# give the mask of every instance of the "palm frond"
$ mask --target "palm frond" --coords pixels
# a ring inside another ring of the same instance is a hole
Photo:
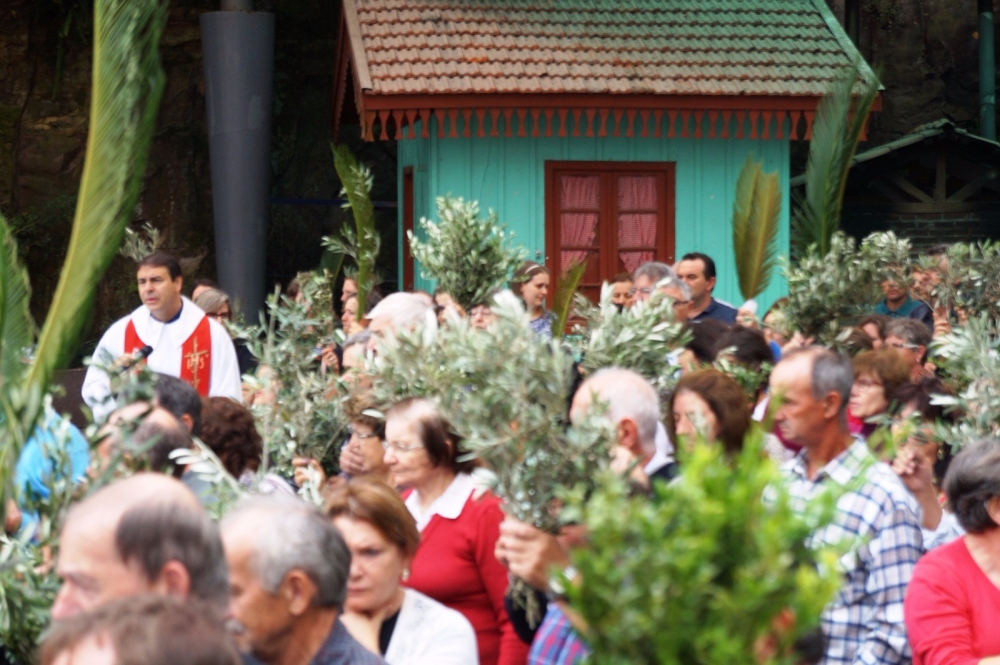
[[[569,268],[560,276],[554,298],[554,311],[556,318],[553,324],[553,336],[559,338],[563,336],[572,308],[576,292],[587,266],[586,260],[582,259],[571,264]]]
[[[376,231],[373,205],[370,196],[372,184],[371,170],[361,164],[345,145],[332,146],[335,168],[342,185],[342,195],[347,197],[347,203],[343,207],[351,209],[355,222],[356,232],[353,238],[355,251],[354,256],[357,264],[358,312],[364,312],[368,293],[374,285],[374,265],[379,249],[379,239]]]
[[[116,253],[140,192],[156,116],[165,78],[160,65],[157,48],[167,14],[164,0],[97,0],[94,17],[94,47],[90,119],[85,161],[71,236],[65,261],[49,312],[40,335],[34,362],[27,378],[29,389],[39,395],[44,391],[53,373],[73,353],[97,284]],[[33,421],[32,409],[27,409],[25,417]]]
[[[781,198],[778,173],[763,173],[762,164],[754,161],[752,155],[748,155],[738,178],[733,216],[733,246],[740,289],[745,300],[754,298],[766,289],[770,281],[771,274],[776,265],[778,224],[781,208]]]
[[[862,80],[859,62],[844,70],[834,83],[831,93],[822,100],[813,127],[812,138],[806,170],[806,194],[793,220],[793,229],[796,243],[803,251],[815,245],[815,250],[821,257],[829,251],[832,235],[839,228],[841,207],[848,174],[861,134],[865,126],[872,105],[878,93],[878,81],[873,77]]]
[[[27,275],[18,258],[17,246],[2,215],[0,215],[0,375],[3,379],[0,385],[0,398],[2,405],[0,416],[7,425],[0,440],[0,496],[4,493],[11,479],[14,464],[18,458],[26,436],[16,412],[19,396],[13,393],[18,387],[27,367],[26,356],[32,344],[35,330],[29,311],[30,288]],[[0,506],[0,514],[4,508]]]

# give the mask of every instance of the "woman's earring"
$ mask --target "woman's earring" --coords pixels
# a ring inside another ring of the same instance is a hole
[[[406,582],[409,578],[410,574],[410,570],[408,568],[404,570],[402,574],[402,581]]]

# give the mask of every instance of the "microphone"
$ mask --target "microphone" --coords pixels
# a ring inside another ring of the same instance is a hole
[[[121,360],[122,364],[118,371],[119,374],[123,373],[129,370],[132,366],[148,357],[153,351],[153,347],[149,345],[146,345],[141,348],[136,350],[130,355]]]

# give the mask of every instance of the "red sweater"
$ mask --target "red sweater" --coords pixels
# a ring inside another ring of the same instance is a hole
[[[488,493],[480,499],[469,498],[458,518],[453,520],[434,515],[421,534],[421,544],[412,563],[408,586],[463,614],[476,630],[480,665],[525,665],[529,647],[518,638],[506,614],[504,599],[508,583],[508,573],[495,557],[494,550],[503,516],[498,498]]]
[[[970,554],[963,538],[958,539],[936,549],[923,556],[916,565],[905,599],[905,620],[913,654],[913,665],[975,665],[983,658],[1000,655],[1000,628],[997,621],[1000,616],[1000,589],[984,574]]]

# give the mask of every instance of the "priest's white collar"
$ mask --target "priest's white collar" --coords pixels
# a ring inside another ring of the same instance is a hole
[[[405,504],[416,521],[418,530],[422,532],[434,515],[439,515],[443,518],[453,520],[459,517],[465,505],[475,488],[475,483],[471,475],[466,473],[459,473],[442,494],[425,511],[421,510],[418,493],[414,490],[407,498]]]
[[[173,346],[180,347],[192,334],[205,315],[204,311],[187,298],[182,296],[182,305],[179,318],[167,324],[154,318],[147,306],[141,305],[130,315],[138,335],[146,344],[153,345],[155,350],[162,333],[166,332]]]

